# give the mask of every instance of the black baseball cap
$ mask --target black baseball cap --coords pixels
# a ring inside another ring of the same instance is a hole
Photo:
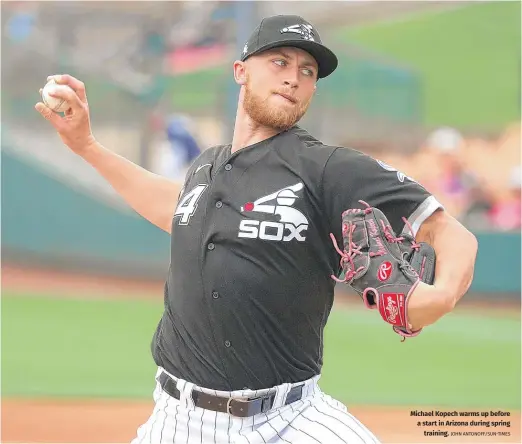
[[[254,31],[245,45],[240,60],[245,61],[248,57],[273,48],[286,46],[299,48],[305,50],[313,56],[318,64],[318,78],[323,78],[328,76],[337,68],[338,60],[334,53],[329,49],[323,45],[318,32],[311,24],[299,16],[293,15],[278,15],[269,17],[263,19],[259,25]]]

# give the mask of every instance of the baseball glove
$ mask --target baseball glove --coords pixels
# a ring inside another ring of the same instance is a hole
[[[378,309],[383,320],[393,326],[393,330],[404,338],[416,336],[423,330],[412,331],[408,321],[407,308],[408,299],[420,281],[429,284],[433,283],[435,272],[435,251],[428,243],[416,243],[411,226],[405,218],[402,219],[409,228],[412,235],[396,236],[386,216],[378,209],[372,207],[363,201],[358,201],[367,208],[359,209],[348,209],[342,215],[342,231],[344,250],[340,249],[333,234],[329,234],[341,258],[340,263],[345,276],[342,280],[332,275],[333,280],[347,284],[360,294],[366,306],[370,309]]]

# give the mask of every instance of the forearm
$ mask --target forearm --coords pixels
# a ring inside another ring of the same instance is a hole
[[[432,324],[453,309],[457,303],[467,291],[472,281],[477,250],[477,242],[475,236],[467,230],[456,220],[443,212],[432,216],[433,220],[423,226],[417,236],[417,240],[426,242],[433,246],[436,254],[436,272],[433,286],[421,285],[412,293],[408,306],[409,319],[413,329],[417,329]]]
[[[471,284],[473,278],[474,268],[478,246],[475,236],[463,227],[459,222],[452,218],[446,220],[444,225],[432,235],[432,244],[436,253],[436,270],[434,286],[440,290],[442,294],[447,295],[449,306],[452,309],[468,290]]]
[[[97,142],[93,142],[82,154],[83,158],[96,169],[135,211],[150,222],[167,232],[171,232],[171,223],[176,207],[181,185],[149,171],[121,156],[107,149]]]

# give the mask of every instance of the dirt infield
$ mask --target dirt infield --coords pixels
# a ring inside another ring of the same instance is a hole
[[[115,443],[130,442],[140,424],[146,421],[152,410],[152,402],[125,400],[68,400],[2,399],[1,443],[79,443]],[[495,418],[495,420],[509,421],[511,426],[485,427],[446,426],[442,427],[417,426],[417,421],[434,420],[443,418],[421,418],[409,415],[413,407],[406,408],[367,406],[352,406],[348,410],[373,431],[383,443],[437,443],[442,442],[475,443],[522,442],[520,412],[512,412],[510,417]],[[98,298],[150,298],[161,300],[163,296],[163,282],[149,282],[66,274],[54,271],[30,270],[2,265],[2,290],[42,293],[82,298],[94,295]],[[425,436],[423,432],[436,430],[458,433],[475,432],[475,436]],[[519,316],[521,307],[509,306],[501,310]],[[484,418],[450,418],[444,420],[483,420]],[[417,410],[430,411],[438,408],[425,406]],[[506,433],[510,436],[500,436],[499,432]]]
[[[146,420],[152,411],[152,402],[120,401],[95,401],[19,400],[11,399],[2,401],[2,442],[38,442],[71,443],[76,442],[103,443],[122,443],[131,441],[138,426]],[[510,416],[511,427],[486,428],[482,427],[417,427],[418,417],[412,417],[409,410],[397,408],[373,407],[354,407],[349,410],[385,443],[490,443],[505,442],[520,443],[520,417]],[[423,431],[432,429],[463,433],[467,431],[489,433],[509,432],[510,436],[455,436],[446,438],[423,435]]]
[[[84,298],[82,297],[111,298],[123,298],[127,299],[134,298],[148,298],[162,300],[164,282],[159,281],[103,276],[98,276],[76,273],[67,273],[62,271],[38,269],[2,264],[2,272],[1,276],[2,290],[32,293],[36,295],[45,293],[59,296]]]

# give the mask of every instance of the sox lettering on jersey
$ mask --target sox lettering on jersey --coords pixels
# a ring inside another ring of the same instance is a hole
[[[299,196],[296,193],[303,190],[304,186],[302,182],[293,185],[285,187],[275,192],[260,198],[253,202],[247,202],[241,208],[241,213],[248,213],[257,212],[271,214],[279,216],[279,221],[261,221],[254,219],[244,219],[240,222],[238,238],[258,238],[263,240],[288,242],[295,239],[297,241],[302,242],[307,239],[303,233],[308,227],[308,221],[304,215],[298,210],[292,207]]]

